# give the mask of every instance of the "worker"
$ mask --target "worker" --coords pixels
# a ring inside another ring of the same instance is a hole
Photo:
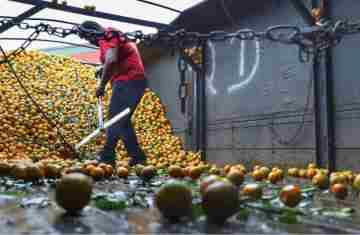
[[[115,149],[119,140],[122,139],[128,152],[130,158],[129,165],[133,166],[137,164],[144,164],[146,160],[145,154],[139,146],[135,132],[131,122],[131,116],[141,99],[147,86],[147,81],[145,76],[143,63],[137,47],[135,43],[124,40],[124,35],[119,31],[112,28],[105,28],[96,22],[90,21],[85,21],[79,26],[80,32],[97,32],[96,34],[90,33],[80,33],[80,36],[92,44],[100,48],[100,60],[103,66],[101,77],[101,81],[96,90],[96,97],[103,97],[105,93],[105,89],[109,81],[111,81],[112,93],[109,106],[109,117],[110,119],[129,107],[131,113],[107,129],[106,134],[106,141],[102,150],[98,153],[96,158],[98,162],[114,165],[116,160],[116,154]]]

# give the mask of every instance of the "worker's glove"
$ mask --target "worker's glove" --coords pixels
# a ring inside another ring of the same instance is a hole
[[[101,66],[102,67],[98,67],[96,70],[95,74],[96,78],[101,78],[103,73],[103,67]]]
[[[105,86],[104,86],[100,84],[97,88],[96,91],[96,97],[103,97],[105,94]]]

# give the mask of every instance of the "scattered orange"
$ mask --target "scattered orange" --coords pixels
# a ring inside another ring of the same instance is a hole
[[[252,183],[245,185],[243,189],[242,190],[242,194],[245,196],[250,197],[248,198],[252,199],[256,200],[261,198],[263,194],[263,190],[261,186],[259,184],[255,183]]]
[[[123,167],[118,167],[116,173],[118,177],[123,178],[127,178],[129,176],[129,172],[127,168]]]
[[[296,207],[302,199],[301,191],[299,187],[295,185],[288,185],[284,187],[283,187],[280,193],[280,199],[286,206],[291,207]]]
[[[180,177],[184,177],[185,175],[184,170],[180,167],[176,165],[173,165],[169,167],[168,170],[168,174],[172,177],[176,178]]]
[[[240,171],[235,169],[235,170],[232,169],[226,176],[227,179],[236,186],[240,186],[243,183],[245,175],[244,177],[244,174]]]
[[[343,200],[347,197],[348,193],[348,190],[345,184],[340,183],[336,183],[331,186],[331,192],[334,193],[335,197],[338,199]]]

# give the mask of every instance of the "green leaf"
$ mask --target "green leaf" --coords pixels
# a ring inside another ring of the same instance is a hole
[[[301,189],[302,194],[303,193],[309,193],[317,191],[317,188],[312,186],[307,186]]]
[[[250,214],[249,210],[246,208],[240,208],[240,209],[237,214],[236,217],[239,220],[247,220]]]
[[[279,218],[279,221],[283,223],[290,224],[297,224],[299,222],[297,218],[297,215],[294,213],[288,212],[284,212],[286,213],[282,213]]]
[[[200,203],[194,203],[192,207],[193,216],[196,218],[198,218],[204,215],[205,215],[204,211]]]
[[[355,211],[355,209],[351,208],[344,208],[340,209],[341,212],[346,213],[354,213]]]
[[[118,201],[113,199],[107,198],[100,198],[102,199],[97,199],[95,202],[95,206],[100,209],[107,210],[119,210],[127,208],[127,204],[126,201]]]
[[[13,196],[18,197],[22,197],[26,195],[27,195],[27,193],[23,191],[7,191],[5,192],[1,192],[0,194],[2,195]]]
[[[123,194],[119,193],[97,193],[91,198],[94,200],[94,204],[97,208],[105,210],[119,210],[124,209],[128,207],[127,199]]]
[[[163,176],[167,175],[167,173],[165,169],[159,169],[157,172],[157,173],[159,176]]]

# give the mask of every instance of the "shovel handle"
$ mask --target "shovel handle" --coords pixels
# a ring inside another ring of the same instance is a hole
[[[103,101],[102,97],[99,97],[98,100],[98,128],[103,129],[104,127],[103,111]]]

